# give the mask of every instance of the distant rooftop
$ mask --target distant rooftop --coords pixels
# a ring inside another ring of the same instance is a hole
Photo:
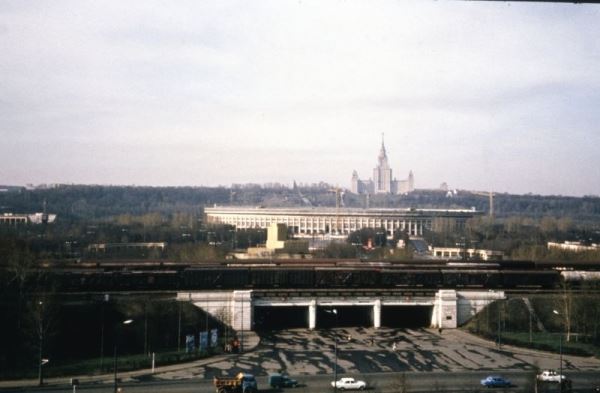
[[[342,214],[386,214],[420,212],[425,213],[466,213],[470,214],[477,213],[483,213],[474,208],[466,209],[446,209],[424,208],[370,208],[366,209],[362,208],[346,208],[324,207],[276,207],[254,206],[223,206],[215,205],[212,207],[205,207],[205,211],[254,212],[269,212],[285,214],[294,213],[324,213],[333,214],[337,213]]]

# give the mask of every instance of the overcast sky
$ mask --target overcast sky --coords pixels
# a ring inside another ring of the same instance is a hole
[[[328,182],[349,188],[354,168],[362,179],[372,177],[383,134],[394,176],[403,180],[412,168],[417,188],[434,188],[446,181],[452,188],[567,195],[600,194],[600,5],[440,1],[182,1],[5,1],[0,1],[0,184],[55,183],[166,185],[212,185],[254,182]]]

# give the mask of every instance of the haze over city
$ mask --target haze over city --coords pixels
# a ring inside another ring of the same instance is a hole
[[[450,187],[501,192],[576,195],[600,194],[600,159],[598,155],[600,114],[600,42],[600,8],[595,5],[445,1],[325,2],[299,1],[140,2],[84,3],[77,1],[3,1],[0,7],[0,184],[21,185],[28,183],[131,184],[166,186],[280,182],[327,182],[349,188],[352,170],[367,178],[375,166],[383,132],[390,165],[399,180],[413,170],[416,188],[435,188],[445,181]]]

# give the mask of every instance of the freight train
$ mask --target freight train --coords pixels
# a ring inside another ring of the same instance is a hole
[[[201,264],[184,264],[161,261],[153,262],[144,261],[88,262],[68,267],[56,267],[46,269],[37,277],[38,283],[62,292],[99,291],[123,291],[245,289],[267,289],[280,288],[284,289],[405,288],[422,288],[426,289],[445,288],[478,288],[501,289],[524,288],[557,289],[563,281],[562,268],[554,266],[533,266],[527,263],[519,264],[515,262],[505,263],[436,262],[425,261],[404,263],[318,260],[302,260],[298,261],[230,261]]]

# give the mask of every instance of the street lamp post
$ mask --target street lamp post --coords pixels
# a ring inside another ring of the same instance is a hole
[[[177,352],[180,352],[181,336],[181,327],[182,307],[182,302],[177,302],[178,304],[178,321],[177,340]]]
[[[358,241],[352,243],[353,246],[355,246],[356,252],[356,258],[360,260],[361,256],[360,255],[360,247],[362,246],[362,242],[361,244],[360,239],[357,239]]]
[[[236,230],[233,229],[229,230],[229,231],[231,235],[231,246],[233,252],[236,248]]]
[[[244,351],[244,300],[245,300],[243,296],[242,295],[242,300],[241,319],[241,338],[240,349],[240,353],[243,353]]]
[[[384,237],[385,233],[381,231],[377,231],[379,232],[376,232],[376,236],[377,240],[376,241],[376,246],[384,247]]]
[[[114,393],[117,393],[118,391],[117,375],[118,371],[117,363],[118,357],[117,347],[118,339],[119,334],[118,336],[120,326],[118,325],[115,332],[114,353]],[[128,319],[121,322],[122,325],[128,325],[132,323],[133,321],[132,319]]]
[[[334,393],[337,393],[337,360],[338,354],[337,345],[338,345],[336,332],[334,330],[334,367],[333,371],[334,375],[334,381],[333,385],[334,389]],[[335,309],[329,310],[325,310],[325,312],[331,313],[335,315],[336,322],[335,326],[337,329],[338,323],[338,314],[337,309],[333,308]]]
[[[560,391],[562,393],[563,391],[563,370],[562,347],[562,343],[563,331],[561,330],[559,337],[559,371]],[[560,317],[561,315],[558,311],[554,309],[553,313]]]
[[[206,350],[208,351],[209,346],[210,348],[209,341],[209,300],[207,295],[206,299],[205,318],[205,325],[206,345],[207,345]]]
[[[498,348],[501,348],[501,308],[499,304],[498,306],[497,325],[497,342]]]
[[[338,346],[337,334],[334,330],[334,382],[335,380],[334,387],[334,392],[337,392],[337,368],[338,358],[338,350],[337,346]],[[336,326],[337,324],[337,310],[334,310],[336,315]]]
[[[104,327],[105,309],[104,302],[102,302],[101,311],[101,328],[100,349],[100,370],[102,373],[104,362]]]
[[[43,343],[44,335],[43,316],[44,318],[43,311],[43,301],[39,301],[38,304],[39,307],[38,312],[38,326],[39,346],[38,379],[38,385],[41,386],[43,385],[43,367],[44,363],[43,358]]]

